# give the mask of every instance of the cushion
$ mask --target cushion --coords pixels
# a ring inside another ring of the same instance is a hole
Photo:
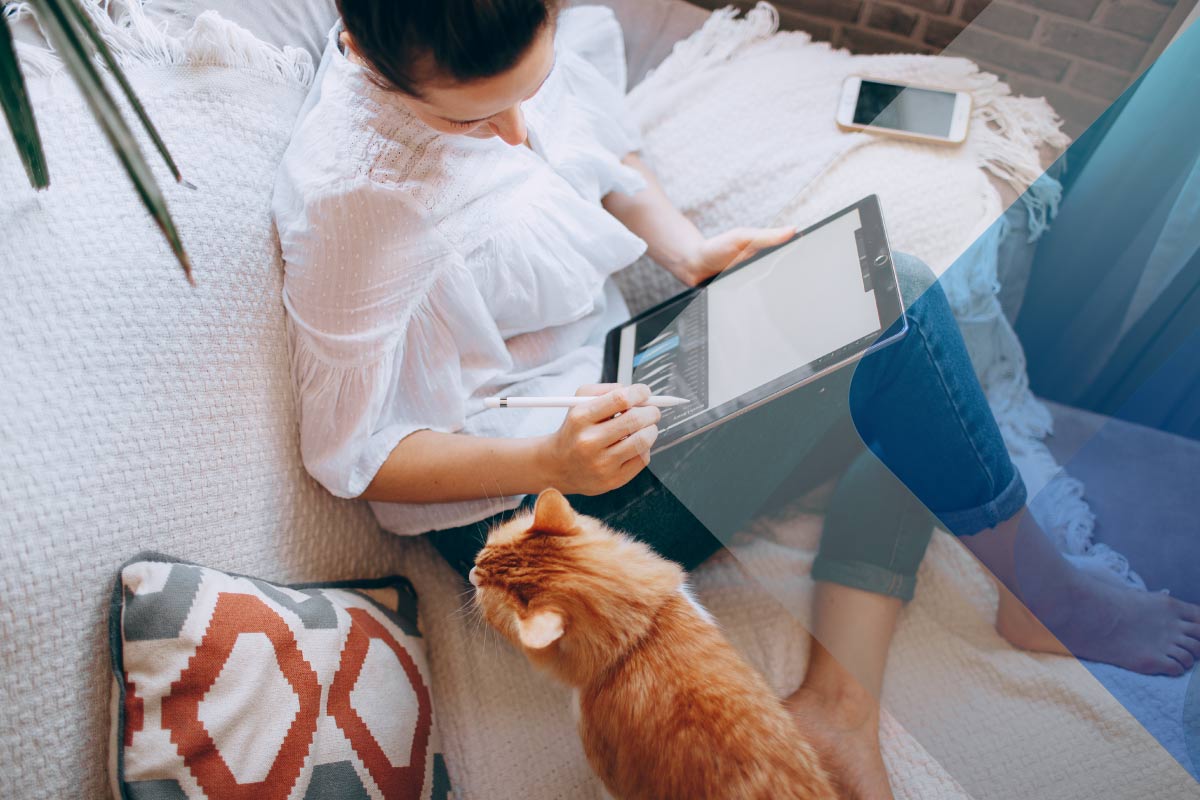
[[[302,48],[311,54],[314,64],[318,62],[325,46],[328,34],[337,16],[335,0],[254,0],[250,2],[243,0],[145,0],[144,7],[148,18],[167,25],[171,33],[180,33],[187,30],[202,12],[212,10],[249,31],[262,40],[280,48],[287,46]]]
[[[709,15],[709,11],[681,0],[572,0],[571,5],[599,4],[611,7],[623,29],[628,67],[628,86],[634,86],[669,54],[676,43],[700,28]]]
[[[336,0],[280,0],[248,3],[243,0],[143,0],[147,17],[166,24],[171,33],[182,33],[203,11],[212,10],[249,31],[259,38],[278,47],[291,46],[307,50],[316,62],[320,59],[329,30],[337,17]],[[613,8],[625,32],[630,85],[634,85],[669,53],[676,42],[688,36],[702,25],[709,11],[682,0],[570,0],[570,5],[606,5]],[[26,36],[36,36],[36,30],[29,24]]]
[[[279,798],[447,798],[449,781],[434,722],[429,673],[417,617],[417,597],[410,583],[402,577],[285,586],[201,567],[154,554],[143,554],[123,565],[113,592],[110,629],[114,681],[112,752],[115,795],[122,798]]]
[[[145,9],[149,18],[166,23],[173,34],[186,30],[201,12],[211,10],[247,29],[261,39],[278,47],[291,46],[306,49],[317,62],[323,50],[328,32],[337,16],[335,0],[283,0],[246,2],[242,0],[145,0]],[[629,85],[634,85],[666,56],[677,41],[697,30],[708,16],[708,11],[680,0],[572,0],[569,5],[598,4],[612,6],[625,32],[629,70]]]
[[[184,31],[201,12],[211,9],[242,26],[263,40],[280,47],[293,46],[308,50],[318,61],[323,50],[328,32],[337,16],[335,0],[254,0],[145,0],[145,9],[150,17],[167,23],[173,31]],[[630,85],[636,84],[651,69],[663,60],[678,40],[685,38],[702,25],[710,12],[683,0],[570,0],[569,5],[606,5],[613,8],[625,32]]]

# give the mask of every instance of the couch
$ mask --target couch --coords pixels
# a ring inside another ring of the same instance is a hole
[[[147,9],[168,31],[184,30],[202,8],[217,8],[267,41],[297,49],[272,67],[280,74],[240,102],[240,118],[206,129],[204,148],[181,143],[175,153],[200,191],[171,187],[168,194],[196,264],[199,287],[189,289],[103,146],[81,148],[71,143],[99,141],[67,84],[54,76],[36,85],[38,109],[55,185],[46,195],[28,192],[8,136],[0,136],[0,167],[6,230],[0,249],[0,681],[5,710],[0,728],[0,798],[102,797],[108,790],[110,668],[105,633],[108,593],[119,564],[139,551],[154,550],[207,565],[281,581],[313,581],[406,572],[419,585],[454,579],[421,540],[402,540],[379,530],[365,504],[334,499],[305,474],[299,458],[280,295],[282,270],[268,215],[272,177],[288,133],[263,122],[294,114],[302,95],[306,53],[315,58],[333,14],[331,0],[305,0],[278,14],[238,0],[148,0]],[[497,742],[495,759],[449,767],[464,796],[513,797],[523,782],[562,787],[557,796],[585,796],[595,788],[574,741],[561,735],[535,764],[514,763],[507,741],[539,734],[515,726],[481,732]],[[533,675],[511,676],[503,702],[495,700],[488,674],[463,675],[448,666],[463,643],[427,631],[435,673],[474,685],[434,685],[444,727],[467,726],[471,707],[485,706],[494,719],[529,719],[532,710],[566,705],[565,693]],[[631,82],[635,82],[705,19],[706,12],[675,0],[612,0],[626,32]],[[1101,427],[1114,448],[1141,446],[1152,434],[1122,423],[1091,418],[1062,407],[1055,412],[1063,428],[1083,419],[1075,450],[1084,459],[1089,432]],[[183,107],[175,89],[132,75],[152,114],[159,109],[166,140],[184,136],[170,111]],[[189,103],[221,103],[227,76],[218,68],[210,76],[188,77]],[[1200,473],[1200,454],[1192,445],[1156,438],[1151,448],[1178,452],[1177,475]],[[1128,518],[1121,545],[1128,553],[1151,522]],[[1032,251],[1016,244],[1007,271],[1019,283]],[[1183,573],[1147,570],[1142,572],[1165,586]],[[521,661],[497,654],[496,669],[520,671]],[[35,42],[37,31],[26,27],[20,38]],[[1181,595],[1196,588],[1170,585]]]

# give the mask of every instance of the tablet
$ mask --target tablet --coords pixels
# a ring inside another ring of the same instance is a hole
[[[908,329],[877,196],[871,195],[806,229],[787,242],[764,251],[702,284],[650,309],[607,334],[603,381],[647,384],[653,393],[686,397],[690,403],[663,410],[655,453],[850,363],[902,337]]]

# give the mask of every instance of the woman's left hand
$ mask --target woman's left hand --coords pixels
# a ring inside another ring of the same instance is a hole
[[[691,287],[730,267],[751,257],[763,249],[784,243],[797,233],[793,227],[773,228],[736,228],[699,242],[688,262],[681,279]]]

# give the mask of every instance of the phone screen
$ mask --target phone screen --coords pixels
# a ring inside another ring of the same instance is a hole
[[[861,83],[853,119],[856,124],[886,128],[945,138],[950,134],[956,99],[955,93],[905,86],[863,79]]]

